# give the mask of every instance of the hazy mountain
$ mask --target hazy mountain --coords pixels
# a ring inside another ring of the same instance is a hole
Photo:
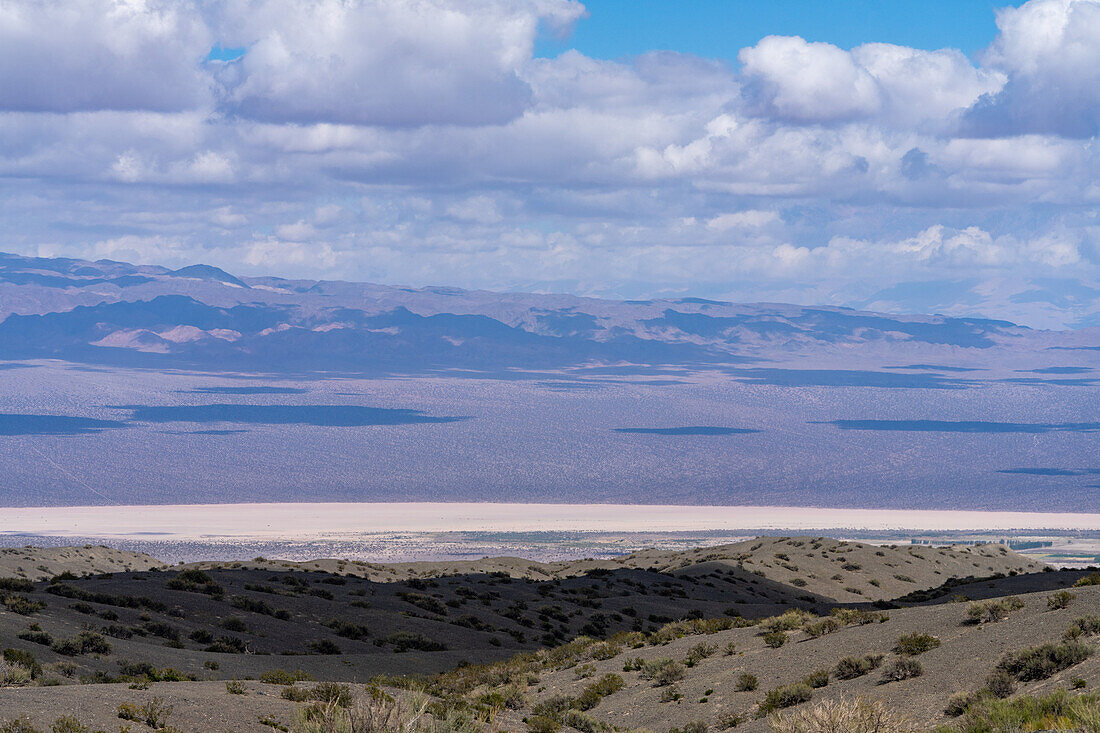
[[[697,298],[622,300],[237,276],[201,264],[181,269],[0,255],[0,373],[6,402],[0,412],[0,505],[316,500],[464,500],[817,505],[910,508],[953,507],[1081,511],[1100,501],[1095,435],[1100,429],[1100,328],[1050,332],[995,320],[764,303],[740,304]]]

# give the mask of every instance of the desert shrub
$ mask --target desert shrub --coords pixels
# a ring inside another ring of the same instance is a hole
[[[10,595],[2,597],[2,604],[7,610],[21,615],[28,616],[46,608],[46,603],[30,599],[24,596],[18,595]]]
[[[1094,572],[1079,579],[1073,584],[1073,587],[1082,587],[1100,585],[1100,573]]]
[[[651,645],[661,645],[677,639],[692,635],[708,635],[732,628],[736,624],[732,618],[719,618],[711,619],[691,618],[667,624],[649,635],[648,640]]]
[[[1058,672],[1081,663],[1096,651],[1088,644],[1075,640],[1059,643],[1048,643],[1027,648],[1017,652],[1008,653],[999,661],[997,666],[1021,682],[1046,679]]]
[[[830,616],[814,622],[809,622],[804,625],[803,630],[811,637],[816,638],[836,631],[841,628],[841,623],[837,618]]]
[[[903,657],[894,661],[885,671],[882,680],[883,683],[895,682],[922,676],[923,672],[923,667],[919,661],[915,659]]]
[[[351,691],[349,685],[332,682],[320,682],[308,690],[309,700],[314,700],[325,704],[329,704],[344,708],[350,706],[352,699]]]
[[[237,695],[246,695],[246,688],[244,683],[239,680],[227,680],[225,683],[227,693]]]
[[[813,691],[804,681],[775,688],[767,692],[764,699],[758,705],[757,717],[765,717],[776,711],[806,702],[812,699]]]
[[[141,706],[132,703],[126,702],[120,704],[117,709],[117,716],[121,719],[144,723],[155,730],[166,728],[167,719],[171,714],[173,709],[171,705],[166,705],[160,697],[155,697]]]
[[[807,709],[773,714],[768,721],[771,733],[911,733],[913,726],[905,719],[892,711],[880,701],[868,701],[861,698],[824,701]]]
[[[431,596],[419,593],[409,592],[400,592],[396,595],[403,600],[427,612],[442,616],[447,615],[447,607],[439,600]]]
[[[233,637],[223,636],[218,638],[203,650],[210,653],[218,653],[241,654],[247,653],[247,646],[241,639]]]
[[[937,637],[929,634],[916,632],[899,637],[894,650],[899,654],[906,656],[917,656],[940,646],[941,642]]]
[[[1055,593],[1047,597],[1047,601],[1048,609],[1053,610],[1058,610],[1067,608],[1076,600],[1076,594],[1063,590]]]
[[[309,700],[309,690],[292,686],[284,688],[280,693],[280,697],[284,699],[296,702],[303,702]]]
[[[373,694],[348,707],[318,703],[297,709],[294,725],[295,733],[385,733],[389,731],[400,731],[404,733],[478,733],[483,729],[463,712],[453,710],[443,711],[437,716],[428,716],[428,700],[422,695],[415,695],[408,699],[399,699],[383,693]],[[551,727],[539,730],[554,732],[561,729],[561,722],[554,728],[551,720]]]
[[[1001,621],[1008,617],[1011,613],[1024,607],[1024,603],[1018,598],[1013,596],[997,599],[971,603],[967,609],[967,622],[975,624],[993,623]]]
[[[447,649],[446,645],[435,641],[419,633],[407,632],[396,632],[386,637],[385,641],[393,645],[395,652],[402,652],[412,649],[422,651],[443,651]]]
[[[42,672],[42,666],[37,660],[34,654],[28,651],[11,648],[3,649],[2,655],[3,661],[12,664],[16,664],[25,668],[29,671],[32,678],[37,678]]]
[[[584,688],[578,697],[570,703],[571,707],[582,711],[589,710],[597,706],[603,698],[623,688],[625,683],[622,677],[616,674],[609,673]]]
[[[539,717],[543,717],[557,721],[560,721],[565,712],[571,708],[572,700],[569,696],[563,695],[554,695],[537,702],[532,708],[532,715]]]
[[[342,649],[334,642],[328,639],[321,639],[312,641],[308,645],[309,650],[315,654],[324,655],[337,655],[342,654]],[[395,651],[405,651],[406,647],[403,647]]]
[[[330,628],[339,636],[355,640],[361,640],[370,637],[370,631],[366,625],[360,624],[339,619],[332,619],[323,624]]]
[[[1088,615],[1076,619],[1066,632],[1067,638],[1076,638],[1083,635],[1100,635],[1100,615]]]
[[[1006,698],[1012,695],[1015,690],[1015,677],[1003,669],[998,668],[991,672],[986,681],[986,688],[995,698]]]
[[[15,578],[0,578],[0,591],[19,592],[33,592],[35,588],[34,583],[30,580]]]
[[[663,658],[645,662],[641,670],[641,678],[652,681],[656,687],[669,685],[682,679],[685,675],[684,667],[679,663],[671,659]]]
[[[19,663],[5,660],[0,661],[0,687],[7,686],[19,686],[31,683],[33,679],[31,669]]]
[[[685,666],[692,667],[700,661],[714,654],[717,650],[717,646],[706,642],[700,642],[692,647],[689,651],[684,661]]]
[[[738,691],[753,691],[757,689],[758,685],[758,680],[755,675],[748,673],[743,673],[738,676],[735,688]]]
[[[89,733],[89,728],[78,720],[75,716],[66,715],[57,718],[51,726],[51,733]]]
[[[601,733],[612,730],[611,726],[598,720],[587,714],[578,710],[570,710],[563,713],[562,720],[563,724],[582,733]]]
[[[975,697],[962,713],[959,722],[952,726],[937,729],[937,733],[984,733],[1006,731],[1072,730],[1095,731],[1100,717],[1100,695],[1070,695],[1062,690],[1040,697],[1023,696],[1004,700],[987,697]]]
[[[812,618],[809,614],[804,611],[796,609],[792,609],[781,615],[763,619],[760,623],[761,628],[766,632],[786,631],[795,630],[803,626],[806,622]]]
[[[977,694],[970,692],[960,692],[952,695],[949,699],[944,711],[947,716],[954,717],[958,717],[964,714],[967,710],[978,698]]]
[[[228,631],[243,633],[247,632],[248,628],[245,622],[238,617],[232,616],[224,619],[219,622],[220,627]]]
[[[209,644],[213,642],[214,638],[211,632],[205,629],[196,629],[189,634],[188,638],[202,644]]]
[[[618,655],[623,649],[622,645],[609,641],[594,645],[590,651],[590,654],[593,659],[601,661],[611,659]]]
[[[526,721],[529,733],[557,733],[562,729],[564,724],[560,720],[541,715],[533,715],[528,717]]]
[[[168,589],[206,594],[218,598],[224,595],[224,588],[217,583],[206,572],[196,569],[188,569],[180,572],[165,584]]]
[[[19,639],[46,646],[52,646],[53,642],[53,638],[49,633],[42,630],[37,624],[33,625],[22,631],[16,635]]]
[[[819,669],[810,673],[804,680],[810,687],[816,689],[824,687],[828,685],[830,676],[829,670],[825,669]]]
[[[848,608],[834,608],[830,615],[844,625],[866,625],[874,623],[881,623],[887,621],[889,618],[888,614],[879,612]]]
[[[785,632],[780,630],[765,632],[762,636],[764,642],[768,647],[775,648],[783,647],[787,640],[787,636]]]
[[[285,685],[292,685],[300,681],[311,681],[314,679],[312,675],[301,670],[296,670],[292,672],[280,668],[267,671],[261,674],[260,681],[268,684]]]
[[[847,680],[854,679],[865,675],[879,667],[885,656],[879,654],[871,654],[860,657],[850,656],[840,659],[834,670],[834,674],[838,679]]]
[[[95,632],[83,631],[70,638],[54,642],[51,647],[56,653],[68,656],[76,656],[90,653],[99,654],[110,654],[112,650],[111,644],[101,635]]]
[[[664,703],[677,702],[683,699],[682,693],[677,685],[671,685],[663,688],[659,697],[659,702]]]

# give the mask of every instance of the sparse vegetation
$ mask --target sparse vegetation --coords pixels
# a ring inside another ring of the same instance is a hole
[[[796,683],[775,688],[769,691],[758,706],[757,717],[765,717],[778,710],[788,708],[812,700],[813,690],[810,685],[804,682]]]
[[[1020,682],[1045,679],[1060,671],[1076,665],[1091,656],[1096,651],[1091,645],[1077,640],[1071,640],[1060,643],[1048,643],[1030,647],[1020,651],[1007,654],[996,665]]]
[[[1011,613],[1024,607],[1024,603],[1018,598],[1014,596],[1003,598],[971,603],[967,609],[967,622],[976,624],[993,623],[1006,619]]]
[[[1076,594],[1063,590],[1055,593],[1047,597],[1047,605],[1050,610],[1059,610],[1068,608],[1076,599]]]
[[[896,660],[890,665],[886,669],[882,678],[883,683],[897,682],[921,676],[923,675],[923,667],[919,660],[908,657],[903,657]]]
[[[838,700],[829,700],[816,704],[810,708],[772,714],[768,721],[772,733],[912,733],[913,725],[903,717],[891,711],[881,701],[868,701],[861,698],[850,699],[843,698]]]
[[[941,642],[938,637],[924,633],[915,632],[913,633],[904,635],[898,638],[894,651],[899,654],[905,656],[917,656],[940,646]]]
[[[883,654],[870,654],[860,657],[850,656],[842,658],[837,664],[834,670],[834,674],[838,679],[845,680],[854,679],[866,675],[880,666],[884,658]]]

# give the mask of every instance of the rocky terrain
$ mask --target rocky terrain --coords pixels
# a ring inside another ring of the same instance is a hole
[[[653,730],[769,730],[768,712],[811,709],[825,700],[879,699],[917,731],[953,722],[944,712],[953,693],[980,690],[1005,655],[1043,643],[1074,643],[1072,664],[999,684],[1029,694],[1100,684],[1100,660],[1091,655],[1100,626],[1100,587],[1089,585],[1090,571],[1051,571],[1001,546],[877,546],[812,537],[766,538],[685,552],[646,551],[613,559],[541,564],[509,557],[457,563],[409,563],[391,566],[335,560],[294,563],[267,560],[166,566],[146,557],[95,547],[21,551],[17,562],[9,552],[0,582],[0,647],[6,651],[0,722],[24,716],[41,731],[72,710],[90,730],[115,730],[129,705],[173,708],[162,722],[184,731],[308,729],[300,712],[335,691],[349,705],[415,705],[422,689],[436,717],[460,731],[458,716],[514,731],[637,729]],[[46,580],[25,579],[50,557],[67,568]],[[82,569],[86,557],[115,570]]]

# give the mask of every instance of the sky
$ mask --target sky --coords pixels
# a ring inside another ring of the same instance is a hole
[[[236,273],[637,297],[672,294],[1004,317],[1043,327],[1100,325],[1100,169],[1095,142],[1100,123],[1100,0],[1031,0],[1013,5],[947,1],[753,2],[738,0],[344,0],[0,0],[0,250],[37,255],[112,259],[177,267],[204,261]]]

